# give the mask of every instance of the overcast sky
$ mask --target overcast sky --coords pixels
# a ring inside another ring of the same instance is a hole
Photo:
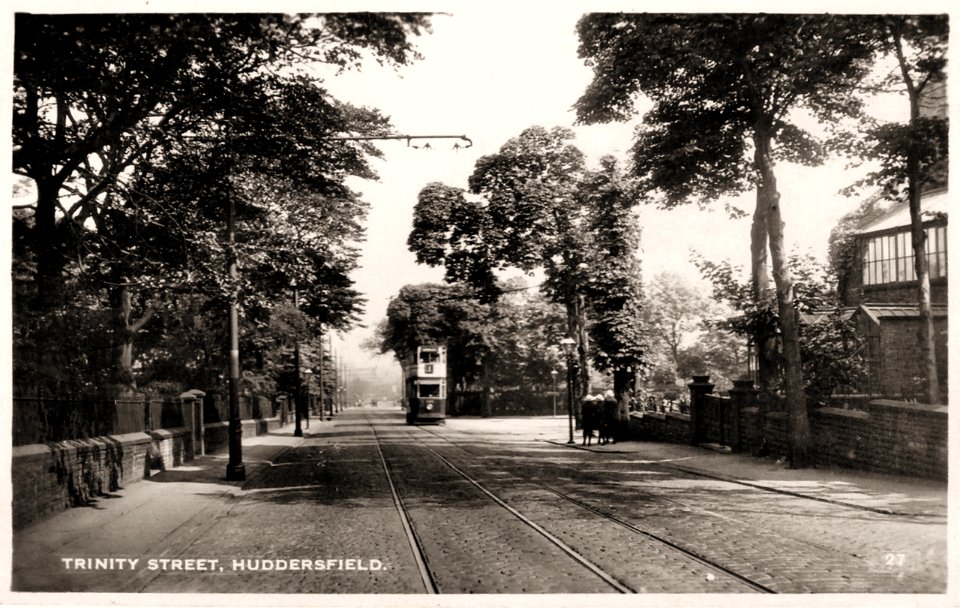
[[[349,368],[393,367],[391,358],[374,359],[359,347],[385,315],[388,300],[405,284],[442,280],[442,270],[417,266],[405,243],[412,221],[412,212],[419,190],[432,180],[463,188],[477,158],[494,153],[509,139],[532,125],[573,127],[575,116],[571,108],[590,80],[590,71],[577,56],[576,22],[586,10],[704,10],[704,6],[689,2],[624,4],[571,2],[527,3],[497,1],[412,5],[408,2],[296,4],[244,4],[242,10],[282,11],[351,10],[405,10],[452,11],[432,17],[433,32],[416,40],[424,59],[397,72],[371,63],[362,70],[325,79],[325,86],[338,98],[383,110],[399,133],[465,135],[474,142],[470,149],[452,150],[452,141],[431,141],[432,150],[413,149],[402,142],[381,143],[385,158],[374,163],[381,179],[377,182],[355,181],[351,184],[371,205],[360,269],[353,276],[357,287],[368,299],[363,325],[333,342]],[[704,211],[692,206],[668,212],[641,208],[644,277],[667,270],[698,280],[690,259],[691,249],[711,259],[748,265],[749,219],[730,221],[722,210]],[[777,167],[789,245],[825,258],[828,233],[839,217],[857,203],[836,193],[857,177],[837,163],[818,168]],[[14,9],[38,11],[159,11],[238,10],[233,4],[167,2],[71,4],[14,0]],[[631,145],[633,124],[575,127],[579,146],[593,163],[604,154],[624,155]],[[898,3],[847,3],[848,12],[904,10]],[[836,2],[804,4],[802,10],[843,10]],[[723,4],[723,10],[760,10],[761,4]],[[751,211],[754,197],[750,193],[738,205]],[[948,4],[926,4],[943,11]]]
[[[478,157],[496,152],[502,144],[531,125],[573,127],[575,116],[571,108],[588,84],[592,73],[577,56],[576,22],[584,11],[582,5],[566,4],[543,12],[525,8],[508,12],[471,6],[433,18],[433,33],[418,42],[425,60],[399,71],[371,68],[329,79],[325,85],[339,98],[382,109],[401,134],[465,134],[475,142],[473,148],[453,151],[451,142],[433,141],[431,151],[409,148],[403,141],[381,144],[386,159],[376,164],[381,181],[353,183],[371,204],[367,240],[363,248],[362,267],[354,276],[358,288],[369,299],[364,322],[368,327],[350,332],[334,343],[351,367],[370,367],[370,354],[358,347],[384,316],[389,299],[405,284],[442,280],[442,270],[420,267],[405,246],[418,191],[433,180],[464,188]],[[749,266],[749,218],[730,221],[719,204],[714,212],[691,207],[665,212],[648,207],[641,209],[644,277],[669,269],[698,282],[699,278],[690,261],[691,249],[713,260],[726,259]],[[777,168],[789,246],[825,258],[829,229],[857,202],[837,195],[838,189],[851,183],[856,177],[838,163],[813,169],[782,165]],[[633,124],[576,127],[578,145],[594,163],[603,154],[623,155],[631,145]],[[753,210],[754,197],[751,193],[737,203],[745,210]],[[384,357],[378,365],[392,364]]]

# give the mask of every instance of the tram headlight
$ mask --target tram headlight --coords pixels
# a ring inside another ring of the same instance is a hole
[[[427,401],[425,407],[426,411],[432,411],[434,406],[433,402]]]

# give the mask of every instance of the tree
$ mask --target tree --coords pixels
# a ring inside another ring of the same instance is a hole
[[[671,272],[662,272],[654,275],[648,288],[649,304],[645,313],[652,333],[667,349],[677,377],[684,378],[688,375],[681,373],[681,353],[684,346],[694,333],[698,331],[702,322],[710,313],[710,302],[681,276]]]
[[[809,398],[822,401],[838,390],[848,391],[859,384],[865,375],[864,343],[857,335],[853,320],[841,310],[834,273],[818,263],[812,256],[793,254],[789,261],[791,272],[796,279],[796,298],[798,314],[807,321],[800,325],[800,346],[804,369],[804,392]],[[749,338],[757,333],[756,327],[762,325],[776,332],[779,326],[776,309],[766,306],[757,307],[751,296],[751,285],[739,279],[740,269],[725,261],[716,264],[697,256],[695,263],[703,275],[713,286],[713,299],[726,303],[736,315],[706,321],[710,328]],[[783,385],[782,377],[774,379],[774,389]]]
[[[332,62],[343,67],[359,63],[359,49],[369,49],[386,60],[405,64],[413,55],[406,35],[417,33],[428,24],[424,15],[334,14],[319,17],[251,14],[193,15],[35,15],[20,13],[16,16],[14,76],[14,172],[34,179],[37,189],[35,235],[40,303],[55,303],[65,253],[63,246],[71,231],[99,208],[102,193],[119,179],[127,169],[167,135],[188,131],[194,118],[223,116],[238,92],[250,90],[250,84],[265,76],[266,69],[307,62]]]
[[[418,346],[428,344],[444,344],[447,348],[449,385],[452,391],[462,391],[467,384],[481,378],[484,361],[489,351],[488,343],[490,306],[478,302],[472,290],[462,285],[420,284],[404,286],[388,305],[386,319],[377,327],[377,346],[380,353],[392,352],[397,360],[403,364],[415,351]]]
[[[425,284],[404,286],[388,306],[387,317],[378,327],[375,338],[367,345],[382,353],[393,352],[398,361],[403,362],[419,345],[439,343],[447,346],[449,385],[451,389],[451,412],[459,411],[459,399],[463,392],[478,384],[485,395],[485,415],[490,415],[491,394],[495,389],[546,386],[550,380],[550,371],[557,366],[556,358],[543,344],[556,343],[564,322],[555,307],[539,297],[526,294],[527,286],[512,280],[503,286],[503,296],[494,303],[481,303],[473,289],[461,284]]]
[[[877,124],[870,120],[866,129],[868,136],[865,140],[847,135],[840,138],[847,151],[866,159],[880,161],[880,167],[847,191],[852,193],[864,186],[879,187],[884,196],[908,202],[911,224],[911,235],[920,319],[917,336],[922,363],[925,400],[930,403],[940,403],[941,399],[938,377],[931,302],[929,269],[926,251],[926,237],[921,200],[924,190],[947,184],[947,169],[949,121],[946,115],[946,56],[948,47],[949,25],[947,15],[887,15],[862,19],[863,29],[872,40],[881,58],[893,58],[894,68],[881,79],[879,86],[884,89],[896,88],[905,94],[909,110],[907,123]]]
[[[742,377],[747,367],[746,358],[746,344],[744,338],[713,324],[714,319],[707,318],[702,322],[695,342],[682,348],[679,353],[679,364],[677,372],[681,378],[688,378],[698,374],[708,374],[718,389],[722,387],[728,388],[732,386],[732,381]]]
[[[808,461],[809,427],[806,412],[793,281],[788,269],[775,167],[777,160],[816,164],[824,157],[816,139],[795,121],[797,108],[807,109],[822,119],[858,113],[860,105],[852,91],[866,71],[869,45],[843,17],[824,15],[646,15],[590,14],[579,21],[580,55],[594,71],[594,79],[576,105],[580,122],[592,123],[626,119],[633,115],[638,92],[653,100],[653,108],[646,114],[633,149],[633,169],[646,190],[662,193],[661,204],[670,208],[694,197],[707,201],[755,188],[757,197],[751,233],[753,299],[761,303],[768,298],[767,250],[772,264],[786,376],[791,466],[802,467]],[[766,348],[767,336],[757,335],[759,344]]]
[[[589,305],[590,335],[593,347],[593,360],[598,370],[612,373],[615,396],[619,404],[618,413],[621,427],[625,426],[637,380],[644,375],[648,366],[648,342],[643,320],[646,309],[642,281],[640,260],[636,257],[639,250],[641,232],[634,209],[636,194],[632,183],[624,177],[614,158],[607,156],[601,159],[599,170],[586,172],[579,184],[578,198],[584,205],[587,217],[586,230],[590,237],[587,243],[589,274],[586,292]]]
[[[461,189],[437,183],[429,184],[420,191],[415,209],[414,226],[407,243],[420,263],[445,266],[446,279],[451,282],[461,281],[475,288],[485,300],[494,300],[502,292],[494,271],[515,268],[529,272],[542,268],[546,276],[544,289],[551,299],[567,308],[567,333],[577,344],[576,395],[585,396],[589,384],[586,303],[587,256],[584,206],[577,196],[579,179],[584,169],[583,153],[570,142],[574,136],[570,129],[531,127],[504,144],[498,153],[479,158],[469,179],[469,192],[482,197],[480,201],[468,200]]]
[[[424,14],[351,13],[318,15],[17,15],[14,76],[14,171],[35,181],[38,198],[31,217],[23,222],[23,254],[33,281],[19,292],[18,311],[38,310],[37,318],[51,326],[47,333],[56,336],[67,275],[94,270],[92,283],[111,286],[117,348],[117,382],[129,388],[132,340],[150,318],[149,298],[134,296],[131,287],[147,287],[162,293],[193,278],[222,275],[222,248],[213,225],[223,226],[224,200],[239,197],[233,181],[281,175],[296,188],[342,202],[350,197],[341,181],[348,175],[371,176],[363,157],[376,151],[368,145],[328,141],[329,134],[385,131],[387,122],[373,113],[335,102],[302,68],[324,62],[345,69],[359,65],[366,51],[377,60],[401,66],[416,56],[409,39],[430,26]],[[190,181],[194,192],[173,191]],[[190,253],[198,266],[187,268]],[[191,234],[184,236],[182,226],[190,226]],[[134,317],[139,302],[142,317]]]

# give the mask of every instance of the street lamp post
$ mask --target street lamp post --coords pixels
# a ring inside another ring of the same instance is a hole
[[[235,206],[233,197],[229,197],[228,206],[227,238],[228,242],[228,275],[231,282],[231,290],[229,306],[229,379],[228,384],[229,398],[228,446],[229,456],[226,471],[226,479],[232,481],[245,481],[245,468],[242,458],[242,427],[240,419],[239,394],[240,371],[239,366],[239,349],[238,294],[237,285],[238,273],[235,243]]]
[[[553,381],[553,415],[555,418],[557,414],[556,409],[556,395],[557,391],[556,384],[556,380],[559,373],[556,369],[550,371],[551,376]]]
[[[573,414],[573,369],[572,362],[575,345],[575,341],[569,337],[565,337],[560,342],[561,347],[566,357],[567,369],[567,394],[569,438],[567,444],[575,444],[573,433],[574,431]]]
[[[296,337],[294,344],[294,369],[295,379],[294,396],[295,424],[294,437],[303,437],[302,422],[302,415],[304,387],[303,386],[301,370],[301,361],[299,337]],[[294,307],[299,308],[299,296],[298,289],[294,286]]]
[[[310,377],[313,373],[311,369],[308,368],[302,371],[305,377],[304,388],[304,407],[303,414],[305,422],[305,427],[309,430],[310,420]]]

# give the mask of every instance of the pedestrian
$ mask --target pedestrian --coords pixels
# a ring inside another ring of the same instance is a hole
[[[602,398],[602,403],[598,404],[601,411],[598,438],[598,442],[604,445],[610,442],[615,442],[615,432],[617,420],[618,406],[613,390],[606,390]]]
[[[583,400],[581,410],[581,425],[583,436],[582,444],[587,446],[591,445],[594,430],[596,430],[599,416],[598,400],[593,396],[588,394]]]

